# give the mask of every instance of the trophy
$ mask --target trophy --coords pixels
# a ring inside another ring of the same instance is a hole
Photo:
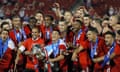
[[[46,55],[45,51],[41,48],[39,44],[35,44],[35,46],[34,44],[31,51],[34,56],[36,56],[37,59],[42,60],[42,61],[44,64],[44,68],[45,72],[48,72],[49,67],[48,64],[50,64],[50,68],[54,68],[55,71],[58,71],[59,70],[55,64],[54,66],[54,63],[49,62],[46,56]]]
[[[45,59],[45,55],[46,56],[44,51],[42,49],[39,44],[35,44],[34,46],[33,44],[32,51],[31,49],[32,54],[36,56],[37,59]]]

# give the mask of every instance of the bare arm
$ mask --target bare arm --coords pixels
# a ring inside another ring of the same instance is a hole
[[[54,11],[57,17],[61,18],[63,15],[61,14],[60,7],[59,3],[54,3],[56,10]]]
[[[102,57],[94,58],[93,60],[95,63],[103,61],[105,56],[100,56]],[[110,59],[113,59],[116,55],[117,54],[113,53],[110,55]]]
[[[19,54],[20,56],[21,52],[18,48],[17,53],[17,55],[15,60],[15,64],[17,64],[19,59]]]
[[[72,59],[73,61],[77,58],[77,54],[81,51],[83,50],[83,46],[78,47],[80,48],[75,49],[74,53],[73,51]]]

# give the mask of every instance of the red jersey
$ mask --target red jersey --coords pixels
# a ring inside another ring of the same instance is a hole
[[[12,57],[13,53],[12,55],[13,52],[12,51],[15,47],[15,46],[12,40],[9,40],[8,43],[8,47],[2,57],[0,61],[0,72],[5,72],[5,70],[10,69],[11,66],[9,66],[13,64],[11,64],[12,60],[13,56]]]
[[[21,47],[20,50],[23,51],[26,49],[26,51],[31,51],[34,44],[35,46],[36,44],[41,46],[42,48],[44,45],[44,40],[43,40],[39,38],[36,40],[34,40],[31,38],[28,39],[23,42],[23,46],[25,47]],[[35,66],[38,65],[38,61],[36,57],[34,56],[31,57],[27,56],[27,59],[26,68],[30,69],[34,69],[35,70],[36,69]]]
[[[97,43],[92,43],[88,41],[87,41],[82,44],[83,48],[84,48],[88,51],[86,53],[88,54],[86,56],[88,57],[84,58],[84,56],[82,60],[80,60],[80,63],[83,64],[82,61],[84,61],[84,64],[87,66],[91,64],[91,58],[90,60],[91,56],[90,58],[91,54],[91,50],[95,45]],[[97,39],[98,39],[96,48],[96,52],[94,53],[94,57],[92,58],[95,58],[100,57],[105,55],[105,50],[104,45],[105,43],[103,38],[98,37]],[[94,71],[95,71],[101,68],[101,63],[95,63],[94,66]],[[81,58],[80,55],[79,57]],[[90,51],[90,52],[89,53],[89,51]]]
[[[42,37],[45,41],[46,46],[47,45],[51,44],[51,39],[52,41],[51,36],[53,30],[57,30],[59,28],[57,26],[53,25],[51,25],[51,26],[47,28],[46,26],[42,24],[42,25],[39,26],[40,30],[42,33]]]
[[[85,32],[80,29],[77,35],[74,35],[73,44],[75,46],[79,46],[82,42],[86,40],[86,36]]]
[[[112,59],[114,63],[114,65],[112,65],[110,64],[111,69],[109,70],[112,72],[120,72],[120,46],[116,43],[115,47],[113,52],[114,52],[116,56]],[[107,72],[106,69],[105,72]],[[107,50],[109,50],[108,48]]]
[[[61,53],[67,49],[66,44],[62,39],[59,39],[57,43],[54,43],[49,45],[45,47],[47,51],[48,56],[50,56],[53,52],[54,56],[55,57],[56,57],[60,55],[61,54],[63,54]],[[67,66],[66,59],[61,60],[59,61],[60,69],[62,72],[66,71],[65,72],[67,71]]]
[[[40,29],[42,33],[42,37],[45,41],[45,43],[46,45],[50,43],[51,41],[51,34],[53,30],[53,28],[52,27],[46,28],[45,25],[40,25]]]
[[[64,60],[59,61],[61,71],[64,72],[66,72],[68,70],[67,67],[66,59],[62,59]],[[66,43],[65,42],[61,40],[59,44],[60,53],[61,52],[62,52],[66,50],[67,48],[66,47]]]
[[[18,43],[28,38],[29,38],[29,37],[31,33],[30,29],[26,26],[22,29],[20,30],[15,30],[15,29],[10,31],[9,33],[9,37],[13,40],[16,46],[17,46]]]
[[[75,34],[73,39],[73,45],[76,46],[77,48],[80,47],[80,45],[82,45],[82,43],[86,40],[86,33],[81,28],[79,31],[76,35]],[[85,62],[86,60],[85,59],[88,57],[86,55],[87,55],[87,52],[84,50],[84,51],[78,53],[78,60],[77,61],[74,61],[74,65],[76,66],[76,69],[78,69],[78,67],[81,67],[83,69],[83,66],[84,68],[86,67],[86,63]],[[84,66],[85,66],[85,67]]]
[[[61,39],[66,43],[72,43],[73,42],[74,34],[72,31],[68,31],[70,32],[66,32],[66,36],[64,37],[62,37],[62,32],[61,35]]]

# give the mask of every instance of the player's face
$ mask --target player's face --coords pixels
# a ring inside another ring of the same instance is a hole
[[[42,19],[43,21],[43,15],[41,13],[37,13],[35,16],[36,19],[41,21]]]
[[[69,12],[65,12],[64,17],[67,22],[71,20],[72,16],[73,15]]]
[[[10,26],[11,25],[7,24],[3,26],[3,29],[10,30]]]
[[[13,18],[12,22],[15,28],[19,28],[21,26],[21,22],[20,18]]]
[[[80,24],[79,23],[75,21],[76,22],[73,22],[72,26],[73,28],[74,33],[75,32],[79,30],[80,28]]]
[[[1,37],[4,42],[6,39],[7,39],[9,35],[8,36],[8,31],[2,31],[1,33]]]
[[[109,22],[110,21],[104,20],[102,23],[102,27],[104,27],[108,26]]]
[[[67,27],[68,26],[64,23],[66,22],[59,22],[59,25],[58,25],[60,32],[62,32],[66,31]]]
[[[83,17],[83,19],[85,26],[89,26],[90,21],[89,17]]]
[[[109,20],[110,27],[111,26],[112,26],[116,24],[117,24],[117,19],[113,16],[111,16]]]
[[[111,43],[113,39],[114,38],[110,35],[108,34],[106,35],[105,36],[105,41],[106,45],[111,45]]]
[[[34,19],[30,19],[30,22],[29,22],[31,26],[33,26],[37,23],[36,22]]]
[[[51,17],[45,17],[45,24],[47,27],[51,25],[52,23],[51,19],[49,18]]]
[[[97,23],[93,20],[91,23],[91,26],[96,28],[97,27]]]
[[[60,37],[59,33],[57,31],[53,31],[52,34],[52,41],[55,41],[59,39]]]
[[[35,39],[39,37],[39,33],[38,29],[34,28],[33,30],[32,28],[32,38]]]
[[[89,41],[93,41],[93,40],[95,36],[93,35],[95,35],[92,31],[88,31],[87,34],[88,39]]]
[[[78,11],[77,9],[74,15],[76,17],[83,17],[84,15],[83,9],[79,9]]]

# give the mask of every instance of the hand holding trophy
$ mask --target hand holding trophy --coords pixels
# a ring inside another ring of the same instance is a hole
[[[40,60],[44,60],[46,55],[45,54],[45,53],[42,49],[39,44],[34,44],[36,45],[33,45],[31,52],[32,54],[36,56],[36,58]]]

